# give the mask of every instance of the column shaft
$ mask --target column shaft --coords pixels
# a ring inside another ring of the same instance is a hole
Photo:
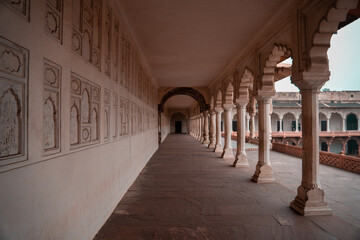
[[[260,95],[258,98],[259,117],[258,122],[259,126],[259,150],[258,161],[255,172],[252,178],[254,182],[262,183],[267,182],[271,182],[275,181],[275,180],[270,162],[270,126],[269,122],[270,114],[269,116],[270,106],[270,97],[264,98]]]
[[[209,142],[208,148],[213,149],[215,148],[216,140],[216,130],[215,132],[216,126],[216,114],[214,110],[211,110],[210,115],[210,144]]]
[[[250,115],[250,138],[253,139],[255,138],[255,115],[256,114],[252,113]]]
[[[237,105],[237,151],[234,163],[233,162],[234,167],[238,167],[249,166],[249,164],[246,153],[245,149],[245,145],[246,123],[246,103],[244,103],[240,105]]]
[[[221,116],[222,110],[216,109],[216,145],[214,151],[217,152],[221,152],[223,151],[221,141]]]
[[[303,145],[302,168],[302,180],[301,184],[298,188],[296,199],[289,205],[296,211],[304,215],[327,215],[331,214],[331,210],[324,200],[324,191],[320,189],[319,174],[319,120],[318,97],[318,90],[301,90],[302,100],[302,131]]]
[[[232,123],[231,112],[232,114],[232,107],[227,106],[225,107],[224,108],[224,116],[225,138],[225,142],[223,151],[222,156],[222,158],[227,159],[234,159],[234,157],[231,144]]]
[[[209,145],[208,144],[210,143],[209,136],[209,122],[208,124],[209,120],[208,111],[206,111],[208,110],[204,111],[203,115],[204,121],[204,137],[203,144]]]

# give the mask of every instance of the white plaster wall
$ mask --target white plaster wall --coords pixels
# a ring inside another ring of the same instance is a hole
[[[170,132],[170,120],[167,116],[167,113],[162,113],[161,116],[161,144],[164,141]]]
[[[30,59],[29,77],[28,136],[28,160],[0,167],[0,239],[91,239],[101,227],[144,166],[158,147],[157,124],[157,112],[156,105],[151,106],[136,97],[104,74],[104,58],[102,54],[101,71],[71,50],[71,0],[64,1],[63,45],[53,39],[44,31],[45,1],[31,1],[30,22],[0,2],[0,35],[17,44],[29,50]],[[99,142],[92,145],[75,149],[70,149],[70,81],[71,71],[101,86],[100,123],[100,133]],[[44,57],[62,66],[61,109],[60,152],[49,156],[43,157],[42,135],[43,93],[43,61]],[[104,88],[108,89],[129,100],[136,103],[154,116],[151,127],[135,134],[111,139],[107,142],[104,141],[104,121],[103,110]]]

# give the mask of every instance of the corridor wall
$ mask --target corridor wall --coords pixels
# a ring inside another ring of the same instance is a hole
[[[0,41],[0,224],[0,239],[92,239],[158,147],[157,94],[157,84],[153,81],[135,42],[120,14],[115,2],[98,0],[86,1],[76,1],[64,0],[50,1],[42,0],[36,1],[24,0],[17,6],[0,1]]]

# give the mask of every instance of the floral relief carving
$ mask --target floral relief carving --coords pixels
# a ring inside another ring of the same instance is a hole
[[[30,4],[30,0],[4,0],[2,1],[8,5],[6,6],[8,6],[14,10],[18,13],[23,16],[29,21],[30,21],[30,7],[29,9]]]
[[[18,161],[26,160],[27,156],[26,144],[27,138],[27,110],[28,78],[28,51],[20,46],[1,37],[0,38],[0,165],[4,165],[14,163]]]
[[[62,9],[63,3],[62,5],[62,0],[47,0],[46,6],[45,21],[45,31],[49,33],[52,37],[61,43],[62,41],[62,23],[63,19],[62,14]]]
[[[25,55],[22,53],[11,48],[9,48],[0,43],[0,71],[10,74],[15,76],[24,77],[24,63]]]

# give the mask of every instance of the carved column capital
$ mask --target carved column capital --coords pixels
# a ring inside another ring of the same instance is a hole
[[[232,103],[230,104],[223,104],[223,108],[225,111],[229,111],[232,110],[233,106],[234,108],[234,104]]]
[[[215,109],[214,109],[216,113],[221,114],[223,112],[223,108],[221,107],[215,107]]]
[[[328,71],[324,71],[326,72],[302,72],[295,74],[291,77],[291,82],[295,85],[300,89],[300,91],[310,90],[314,90],[318,92],[319,92],[322,86],[328,81],[330,76],[330,72]]]

